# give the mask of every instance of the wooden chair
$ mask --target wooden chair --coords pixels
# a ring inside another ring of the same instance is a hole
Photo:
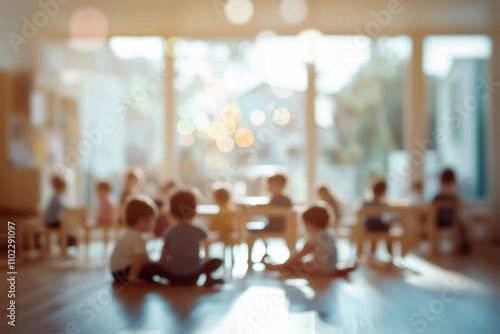
[[[87,220],[85,226],[85,243],[87,246],[87,252],[88,254],[91,238],[95,231],[102,233],[103,238],[104,250],[106,250],[110,240],[112,237],[115,241],[119,233],[118,219],[119,213],[119,209],[116,205],[113,209],[113,217],[112,221],[107,224],[99,224],[94,220]]]
[[[244,226],[241,222],[239,215],[237,211],[231,213],[215,214],[211,219],[231,219],[233,226],[232,232],[230,233],[211,232],[208,237],[205,241],[203,245],[205,250],[205,256],[209,258],[209,252],[210,246],[216,243],[222,243],[224,246],[224,250],[223,255],[225,260],[226,249],[229,248],[230,252],[231,259],[231,265],[234,260],[234,246],[241,245],[242,241],[242,230]]]
[[[451,203],[433,203],[432,205],[434,213],[433,216],[434,221],[432,225],[435,232],[435,237],[433,249],[435,252],[439,252],[441,243],[440,242],[443,234],[447,233],[451,233],[452,240],[455,250],[458,246],[461,232],[460,229],[464,227],[462,227],[462,207],[459,202]],[[453,216],[453,220],[449,227],[440,227],[438,224],[440,212],[443,211],[454,212]]]
[[[61,225],[59,229],[59,236],[62,254],[67,255],[68,243],[67,245],[68,236],[72,235],[76,238],[78,246],[82,244],[84,240],[87,228],[87,207],[79,207],[77,208],[65,208],[63,212],[61,221]],[[50,245],[50,241],[46,244]]]
[[[365,242],[376,243],[380,241],[390,242],[392,245],[392,250],[393,252],[395,242],[399,242],[401,249],[401,256],[403,257],[408,253],[411,248],[412,243],[411,242],[410,229],[408,215],[408,209],[400,206],[374,206],[372,207],[363,207],[358,212],[357,233],[357,254],[359,257],[362,253]],[[399,227],[391,227],[388,232],[377,232],[367,231],[365,228],[365,220],[369,217],[379,217],[384,215],[399,216]]]
[[[276,238],[283,239],[286,243],[291,255],[295,252],[296,242],[297,242],[295,214],[292,208],[287,208],[276,206],[270,206],[266,205],[264,206],[258,206],[243,208],[240,213],[242,224],[243,240],[248,244],[248,261],[251,262],[251,256],[254,244],[257,239],[264,239]],[[261,231],[257,230],[248,231],[243,225],[248,222],[255,216],[280,217],[285,220],[285,230],[281,232]]]

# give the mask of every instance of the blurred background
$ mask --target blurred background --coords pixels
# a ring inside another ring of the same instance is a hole
[[[373,176],[388,175],[390,198],[404,197],[412,180],[424,180],[427,199],[437,191],[437,175],[444,166],[457,171],[461,194],[469,201],[490,205],[499,217],[500,193],[498,114],[500,71],[500,2],[491,0],[387,1],[333,1],[277,0],[97,1],[59,0],[25,1],[2,0],[0,18],[0,118],[3,135],[0,140],[0,209],[5,212],[34,210],[47,202],[50,196],[49,175],[62,172],[68,181],[69,204],[95,206],[93,192],[95,181],[107,179],[118,185],[113,192],[118,197],[124,173],[132,166],[140,166],[147,175],[146,193],[154,195],[159,184],[172,178],[207,193],[214,182],[231,183],[235,197],[265,195],[264,178],[281,171],[289,176],[288,192],[296,203],[308,201],[311,187],[320,181],[329,185],[343,202],[360,203],[367,183]]]

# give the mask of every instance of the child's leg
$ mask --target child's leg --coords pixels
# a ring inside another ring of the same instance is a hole
[[[153,280],[154,276],[158,276],[162,278],[164,278],[170,281],[173,277],[173,275],[163,266],[156,263],[151,263],[144,265],[139,273],[138,277],[149,282],[157,282]]]
[[[202,270],[202,273],[206,275],[206,280],[205,285],[210,285],[219,284],[225,282],[221,279],[215,279],[212,277],[212,273],[218,269],[222,264],[222,260],[218,259],[210,259],[205,262],[205,263]]]
[[[353,262],[355,263],[350,264],[345,267],[341,268],[337,268],[335,275],[342,276],[346,275],[351,272],[355,270],[357,267],[357,262]]]
[[[388,253],[392,256],[393,254],[393,244],[392,240],[386,240],[386,245]]]

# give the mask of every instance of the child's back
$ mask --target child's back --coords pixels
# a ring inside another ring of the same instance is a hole
[[[60,227],[62,215],[64,209],[64,205],[62,197],[64,193],[66,188],[66,184],[63,178],[57,176],[53,176],[51,180],[52,186],[54,192],[52,197],[45,211],[44,223],[47,227],[51,227],[56,228]]]
[[[233,231],[233,219],[232,215],[236,211],[229,205],[230,197],[229,191],[223,188],[218,188],[214,193],[214,202],[218,205],[219,209],[219,215],[209,221],[209,227],[210,231],[226,233],[229,233]]]
[[[439,193],[435,197],[432,202],[439,206],[445,206],[437,211],[437,223],[438,227],[448,227],[454,224],[456,217],[457,213],[455,208],[460,202],[460,196],[455,192],[454,188],[456,183],[454,172],[450,169],[445,169],[442,174],[440,178],[441,188]]]
[[[165,237],[164,250],[167,255],[166,258],[166,266],[169,271],[178,275],[187,275],[192,274],[200,270],[204,264],[200,256],[200,243],[207,237],[207,233],[200,228],[189,224],[185,224],[181,223],[168,229],[165,233]]]
[[[285,195],[282,192],[286,185],[287,181],[285,175],[278,174],[268,179],[268,184],[269,190],[272,195],[269,205],[272,206],[291,208],[293,205],[292,201]],[[264,230],[269,231],[276,232],[280,232],[284,230],[286,222],[284,218],[280,217],[268,217],[268,224]]]
[[[313,250],[313,262],[317,263],[317,272],[321,274],[325,274],[332,273],[336,271],[337,259],[337,251],[336,246],[335,239],[332,233],[329,229],[325,229],[321,231],[310,236],[307,241],[308,246]]]

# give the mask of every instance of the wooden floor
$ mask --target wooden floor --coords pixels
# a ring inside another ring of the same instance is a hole
[[[280,280],[276,273],[254,270],[246,273],[243,261],[239,261],[234,271],[226,270],[227,282],[222,288],[144,286],[121,289],[113,285],[104,260],[101,245],[94,245],[89,260],[78,256],[69,259],[33,260],[18,267],[16,294],[17,311],[16,328],[7,326],[4,313],[5,283],[2,279],[2,320],[0,324],[0,333],[93,333],[136,333],[140,334],[167,333],[343,333],[391,334],[418,333],[487,333],[500,334],[500,282],[499,247],[483,245],[476,246],[472,254],[464,256],[444,255],[428,259],[411,254],[406,258],[402,268],[381,262],[366,261],[347,279],[320,278]],[[271,252],[281,252],[284,245],[273,245]]]

